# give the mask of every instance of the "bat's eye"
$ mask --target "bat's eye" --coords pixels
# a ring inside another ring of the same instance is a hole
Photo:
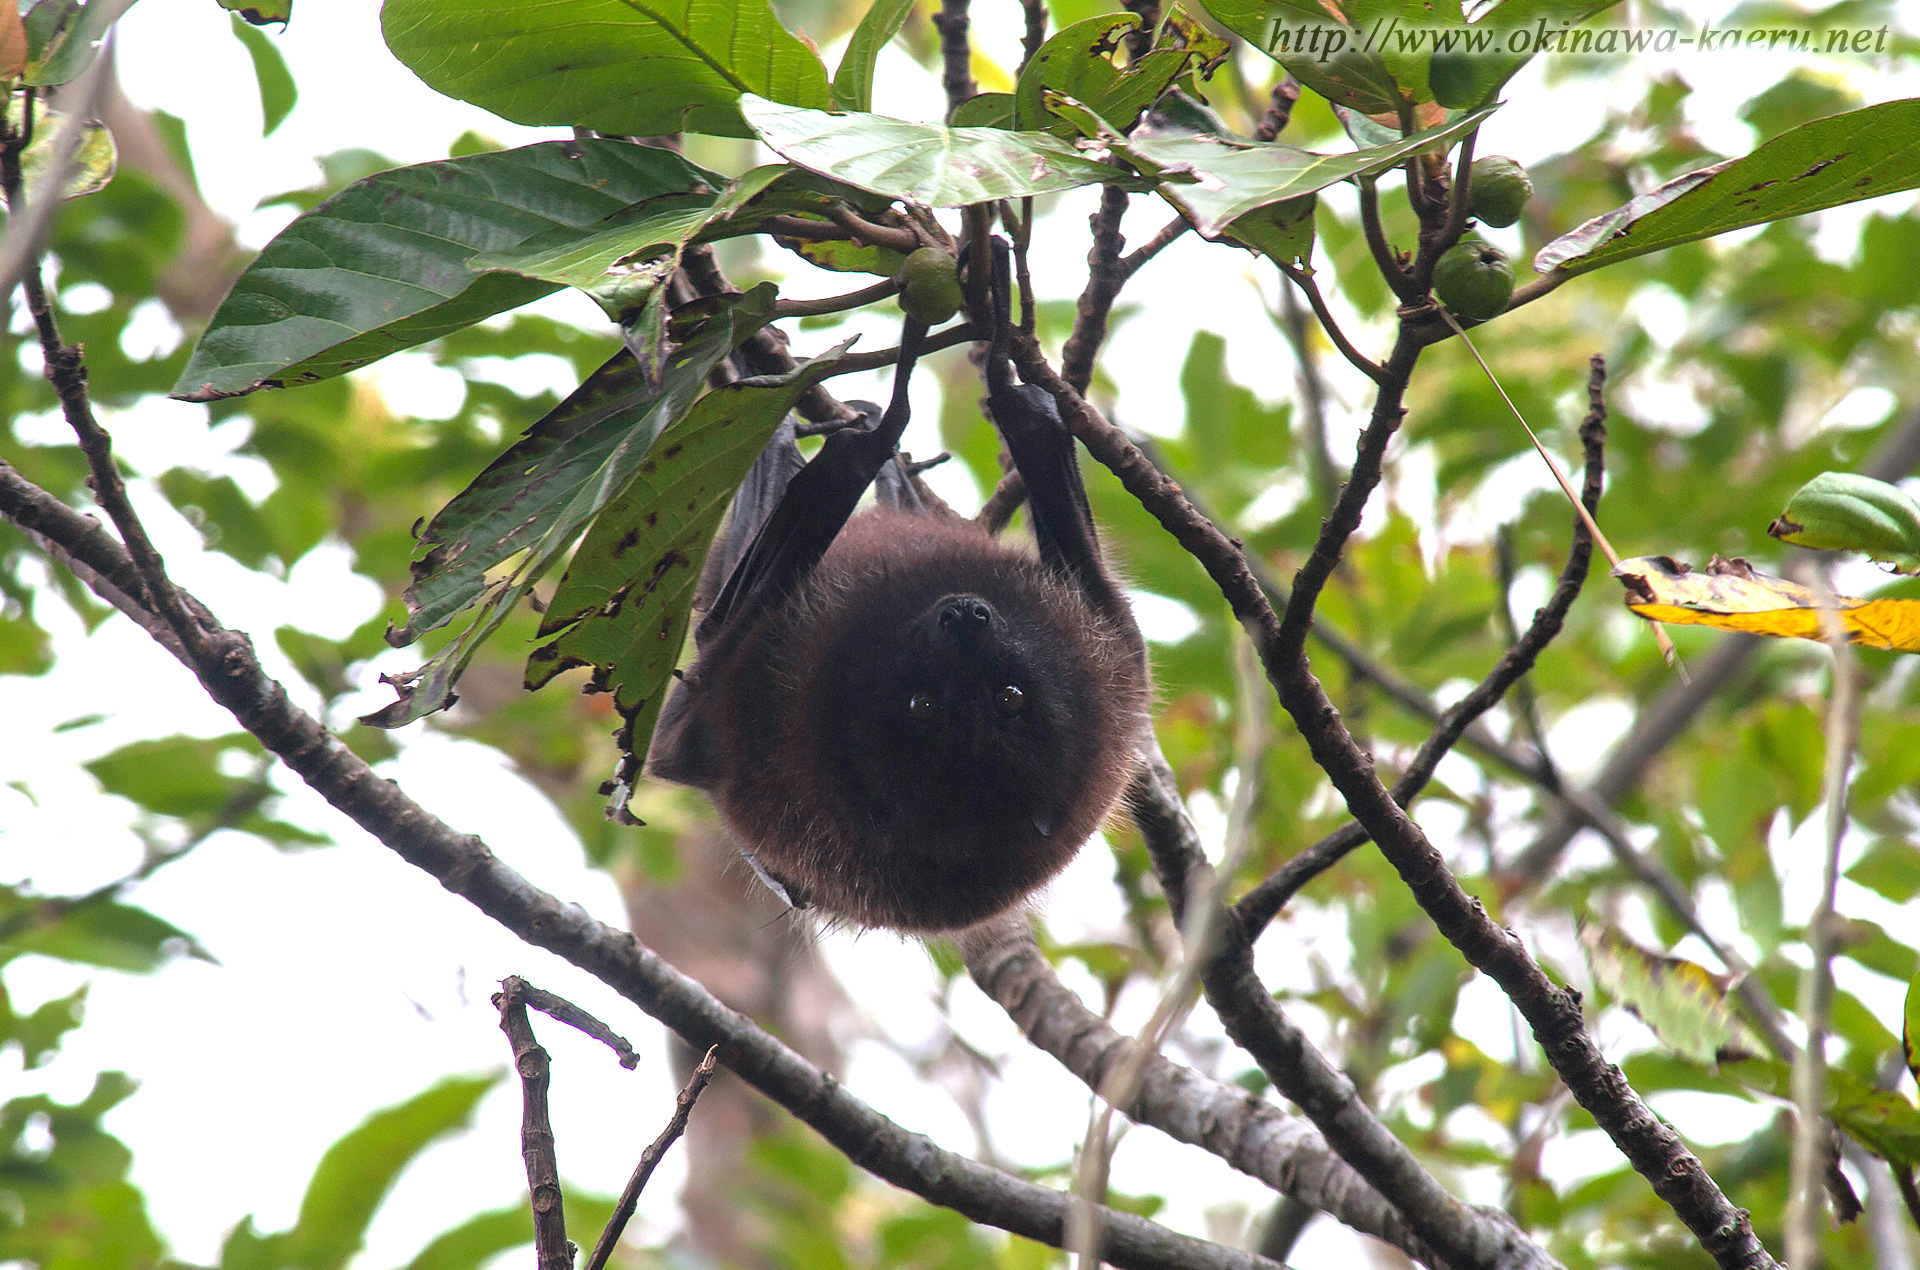
[[[933,718],[936,713],[936,705],[931,695],[923,692],[916,692],[910,697],[907,708],[910,716],[918,720],[925,720]]]
[[[1017,685],[1007,684],[998,689],[994,697],[994,704],[1001,714],[1010,716],[1020,714],[1026,706],[1025,694]]]

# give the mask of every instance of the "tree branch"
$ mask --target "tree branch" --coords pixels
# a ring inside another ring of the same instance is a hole
[[[1394,1245],[1411,1256],[1432,1264],[1433,1256],[1380,1194],[1330,1150],[1315,1128],[1242,1090],[1216,1082],[1158,1055],[1149,1055],[1136,1096],[1118,1109],[1136,1122],[1156,1128],[1179,1141],[1204,1148],[1242,1172],[1333,1216],[1349,1227]],[[1101,1089],[1135,1044],[1092,1011],[1056,977],[1023,918],[997,920],[961,933],[960,946],[970,972],[980,989],[1004,1008],[1031,1043],[1051,1055],[1091,1089]]]
[[[633,939],[537,888],[497,859],[477,836],[458,833],[385,779],[289,700],[283,688],[262,670],[248,639],[208,618],[203,649],[188,664],[212,697],[325,799],[393,851],[530,944],[554,952],[604,982],[699,1049],[718,1044],[727,1067],[821,1134],[855,1164],[885,1181],[978,1221],[1057,1247],[1063,1244],[1068,1197],[941,1149],[925,1136],[902,1129]],[[1105,1257],[1115,1265],[1154,1270],[1280,1269],[1271,1261],[1179,1234],[1131,1214],[1103,1209]],[[89,520],[0,461],[0,517],[36,528],[106,577],[132,567],[123,548]]]
[[[1100,207],[1088,218],[1092,241],[1088,256],[1089,276],[1077,302],[1074,326],[1062,350],[1061,375],[1082,395],[1090,384],[1096,355],[1107,334],[1111,308],[1128,275],[1119,264],[1124,241],[1119,228],[1131,197],[1117,185],[1102,186]]]
[[[948,101],[948,118],[962,104],[977,94],[977,87],[971,75],[971,58],[969,6],[971,0],[941,0],[939,11],[932,15],[932,23],[940,35],[943,74],[942,82]]]
[[[659,1136],[644,1150],[590,1256],[585,1270],[602,1270],[636,1209],[638,1198],[667,1149],[682,1135],[688,1123],[693,1106],[715,1072],[720,1051],[717,1045],[710,1048],[677,1095],[673,1115]]]
[[[1593,542],[1584,520],[1575,516],[1569,555],[1548,603],[1538,610],[1525,634],[1516,639],[1481,683],[1447,710],[1438,728],[1426,739],[1394,787],[1391,795],[1400,806],[1407,807],[1426,785],[1440,761],[1461,738],[1472,723],[1501,700],[1508,688],[1526,675],[1547,645],[1556,637],[1589,572]],[[1235,906],[1251,941],[1301,888],[1367,839],[1358,822],[1350,822],[1297,855],[1245,894]],[[1606,365],[1597,354],[1591,360],[1588,388],[1591,408],[1580,430],[1586,458],[1582,497],[1589,513],[1596,513],[1604,481],[1605,404],[1602,396]]]
[[[528,1019],[523,980],[510,975],[491,999],[500,1013],[500,1024],[512,1046],[514,1066],[522,1086],[523,1106],[521,1137],[535,1236],[538,1270],[572,1270],[574,1248],[566,1237],[563,1199],[558,1177],[555,1143],[549,1115],[550,1058],[535,1038]]]
[[[1652,1114],[1586,1034],[1577,993],[1556,988],[1512,933],[1497,925],[1454,879],[1439,854],[1378,780],[1370,756],[1359,748],[1307,663],[1302,646],[1314,599],[1357,521],[1367,492],[1377,483],[1384,446],[1401,418],[1399,402],[1419,350],[1403,323],[1371,423],[1362,436],[1353,474],[1296,585],[1284,624],[1267,604],[1239,547],[1219,533],[1115,428],[1049,369],[1032,340],[1014,341],[1023,376],[1052,393],[1074,432],[1208,572],[1259,649],[1266,673],[1322,769],[1443,935],[1512,999],[1569,1089],[1724,1270],[1768,1270],[1775,1264],[1754,1235],[1746,1214],[1730,1204],[1675,1132]]]

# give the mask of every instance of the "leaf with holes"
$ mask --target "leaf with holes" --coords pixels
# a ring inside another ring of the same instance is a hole
[[[1534,258],[1536,271],[1577,274],[1683,243],[1920,186],[1920,99],[1903,99],[1813,121],[1779,135],[1746,156],[1683,175],[1547,244]]]
[[[625,351],[611,359],[448,504],[420,536],[425,551],[411,566],[414,579],[404,596],[411,616],[406,627],[387,635],[393,645],[408,644],[478,599],[482,606],[465,630],[417,671],[382,677],[400,693],[396,701],[361,720],[375,727],[397,727],[453,704],[455,684],[481,643],[497,629],[521,598],[562,557],[578,535],[631,481],[665,427],[691,409],[709,371],[769,318],[775,292],[769,283],[717,307],[673,351],[659,380],[652,382],[635,358]],[[504,576],[488,581],[489,570],[524,551],[524,557]]]
[[[1070,25],[1047,40],[1021,73],[1014,97],[1014,127],[1062,132],[1071,128],[1046,112],[1043,91],[1051,89],[1078,99],[1103,118],[1128,125],[1162,95],[1180,76],[1224,56],[1229,45],[1197,23],[1176,5],[1171,9],[1152,49],[1122,70],[1111,59],[1127,36],[1141,28],[1141,18],[1132,12],[1104,15]]]
[[[615,694],[615,703],[627,722],[618,739],[633,769],[643,757],[686,632],[693,591],[712,536],[734,492],[780,422],[805,391],[829,372],[845,348],[843,344],[779,377],[763,377],[714,389],[698,402],[598,520],[577,551],[541,623],[540,635],[554,638],[529,657],[525,683],[535,689],[570,667],[593,666],[595,684]]]

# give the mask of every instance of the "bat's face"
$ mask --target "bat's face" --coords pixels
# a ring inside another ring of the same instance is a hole
[[[1084,738],[1095,685],[1079,648],[1084,636],[1063,627],[1060,613],[1017,594],[959,592],[938,597],[891,632],[876,630],[856,672],[846,678],[844,729],[833,746],[843,757],[849,810],[898,850],[943,853],[996,843],[1004,851],[1055,831],[1074,783],[1076,737]]]

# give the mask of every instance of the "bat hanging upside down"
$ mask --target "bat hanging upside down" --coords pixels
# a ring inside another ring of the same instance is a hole
[[[702,580],[696,661],[665,703],[647,763],[653,775],[708,791],[751,865],[792,904],[861,925],[924,933],[965,927],[1009,909],[1057,874],[1110,813],[1133,772],[1149,715],[1145,649],[1125,600],[1100,555],[1070,435],[1048,394],[1012,378],[1007,246],[993,240],[994,333],[985,369],[989,412],[1026,484],[1037,551],[997,539],[924,493],[896,453],[908,416],[907,385],[926,327],[908,318],[888,410],[830,435],[812,462],[801,461],[791,424],[783,424],[743,485]],[[877,484],[875,507],[853,514],[867,485]]]

